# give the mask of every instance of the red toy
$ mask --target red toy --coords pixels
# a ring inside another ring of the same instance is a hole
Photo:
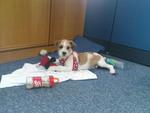
[[[52,57],[48,57],[50,56],[46,55],[44,56],[43,56],[40,62],[40,65],[46,68],[47,70],[49,67],[50,66],[58,66],[53,62],[56,62],[56,58]]]
[[[37,76],[35,77],[27,77],[26,80],[26,88],[28,89],[37,88],[44,87],[48,87],[53,88],[56,83],[59,83],[59,78],[58,78],[51,76],[46,76],[40,77],[42,76]]]

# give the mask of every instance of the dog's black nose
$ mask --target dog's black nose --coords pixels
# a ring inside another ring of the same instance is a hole
[[[62,52],[63,56],[67,55],[66,54],[66,52]]]

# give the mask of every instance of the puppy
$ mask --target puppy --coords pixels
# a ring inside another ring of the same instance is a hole
[[[105,57],[104,57],[97,53],[93,52],[88,52],[80,53],[74,52],[74,49],[76,45],[73,41],[64,39],[57,43],[59,59],[56,60],[56,64],[57,62],[58,66],[53,66],[49,67],[48,71],[57,71],[62,72],[62,71],[64,72],[69,71],[84,70],[94,68],[98,66],[100,67],[109,69],[109,71],[111,74],[115,74],[115,70],[113,66],[109,64],[108,65],[105,61]]]

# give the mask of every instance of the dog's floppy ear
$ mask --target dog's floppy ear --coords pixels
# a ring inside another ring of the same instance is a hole
[[[73,49],[75,49],[76,45],[77,44],[73,41],[70,41],[71,47]]]
[[[57,48],[60,44],[62,42],[60,41],[62,40],[57,40],[59,41],[55,41],[54,44]]]

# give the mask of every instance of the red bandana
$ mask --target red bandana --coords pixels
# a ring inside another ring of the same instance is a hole
[[[72,70],[75,71],[79,70],[78,69],[78,62],[76,57],[74,55],[73,58],[73,66]]]
[[[78,63],[77,59],[73,53],[75,52],[71,53],[73,54],[73,62],[72,71],[77,71],[78,69]],[[60,64],[63,66],[65,65],[65,63],[68,58],[69,57],[65,58],[59,59]]]
[[[68,58],[69,57],[65,58],[59,59],[60,64],[63,66],[64,66],[66,61]]]

